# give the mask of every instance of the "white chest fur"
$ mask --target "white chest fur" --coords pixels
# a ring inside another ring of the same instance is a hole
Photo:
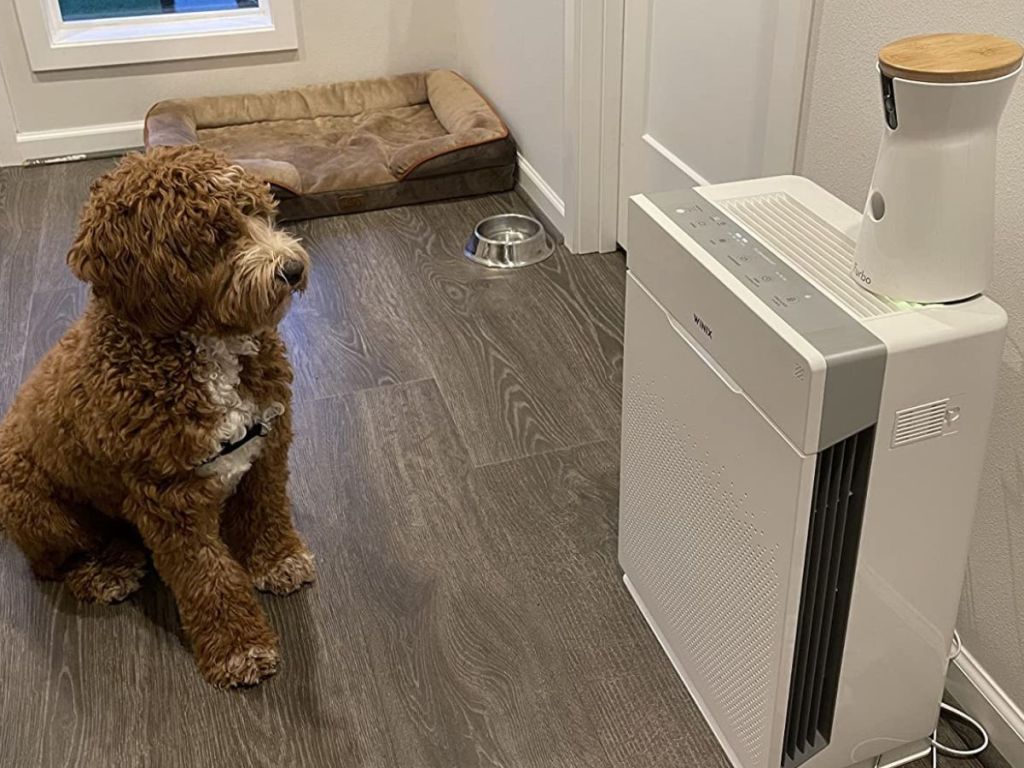
[[[257,355],[259,351],[258,343],[250,336],[228,337],[200,337],[193,339],[200,361],[197,375],[206,387],[211,403],[222,414],[210,436],[209,458],[198,467],[197,474],[213,478],[232,491],[259,456],[266,438],[258,435],[226,453],[225,447],[243,441],[250,427],[259,422],[271,427],[274,420],[284,412],[284,405],[276,402],[259,404],[241,394],[242,357]]]

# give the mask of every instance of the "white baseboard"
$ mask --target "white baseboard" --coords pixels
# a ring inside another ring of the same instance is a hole
[[[549,223],[553,226],[564,236],[566,224],[564,202],[552,188],[540,175],[536,170],[522,155],[517,155],[519,171],[516,189],[522,195],[548,219]]]
[[[16,151],[20,154],[22,162],[31,160],[121,150],[139,147],[143,145],[143,120],[130,122],[92,125],[60,129],[17,133],[15,139]]]
[[[1024,712],[992,678],[965,648],[950,667],[947,678],[947,689],[967,712],[982,723],[988,731],[993,745],[1011,766],[1024,766]]]

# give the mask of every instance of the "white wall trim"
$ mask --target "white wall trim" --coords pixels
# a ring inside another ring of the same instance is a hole
[[[21,161],[127,149],[141,147],[143,143],[143,120],[130,122],[103,124],[42,131],[22,132],[16,134],[16,147]]]
[[[965,648],[949,669],[947,677],[947,688],[967,712],[980,721],[988,731],[993,745],[1010,765],[1024,766],[1024,713],[1019,707]]]
[[[522,155],[518,153],[518,178],[516,188],[519,193],[527,198],[549,221],[564,238],[566,234],[566,207],[563,200],[528,161]]]
[[[625,0],[566,0],[565,5],[565,51],[564,174],[566,194],[566,246],[574,253],[604,252],[614,250],[617,243],[617,222],[622,55]]]
[[[605,0],[604,9],[601,104],[599,112],[601,124],[600,156],[601,170],[599,183],[598,222],[598,236],[597,251],[609,252],[618,248],[619,160],[621,144],[621,115],[622,75],[625,21],[625,0]]]
[[[562,228],[566,248],[573,253],[580,253],[580,219],[592,203],[586,199],[587,191],[586,181],[595,182],[598,167],[594,162],[594,131],[583,119],[583,93],[588,87],[581,30],[588,16],[583,9],[583,0],[564,0],[564,70],[563,93],[563,174],[565,196],[569,213]]]
[[[0,167],[16,165],[22,161],[16,145],[16,125],[2,66],[0,63]]]

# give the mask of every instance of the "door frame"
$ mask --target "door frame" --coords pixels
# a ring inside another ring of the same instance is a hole
[[[564,114],[565,242],[571,253],[607,252],[617,248],[619,177],[619,160],[624,117],[621,113],[626,0],[565,0],[565,49]],[[815,0],[775,0],[775,36],[765,145],[762,161],[762,175],[788,174],[794,172]],[[629,0],[644,4],[648,15],[652,0]],[[686,168],[685,158],[667,158]]]
[[[0,63],[0,167],[18,165],[24,160],[18,150],[16,142],[17,133],[13,110],[3,70],[2,63]]]
[[[617,248],[617,219],[619,168],[621,82],[624,21],[626,0],[564,0],[565,51],[563,165],[565,184],[565,244],[572,253],[610,252]]]

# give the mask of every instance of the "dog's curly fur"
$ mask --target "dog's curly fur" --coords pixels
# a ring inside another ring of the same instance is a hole
[[[313,558],[293,527],[286,488],[291,431],[290,386],[292,375],[276,326],[288,308],[292,293],[305,288],[310,261],[296,239],[273,228],[274,202],[266,186],[218,154],[192,146],[128,155],[117,168],[94,183],[67,260],[74,274],[91,284],[92,298],[83,315],[34,370],[0,427],[0,528],[21,548],[38,577],[64,580],[77,598],[101,602],[119,601],[138,589],[150,555],[158,573],[172,590],[200,670],[211,683],[224,686],[253,684],[276,671],[279,644],[255,597],[253,587],[285,595],[314,580]],[[222,447],[238,440],[256,420],[268,423],[270,432],[223,456]]]

